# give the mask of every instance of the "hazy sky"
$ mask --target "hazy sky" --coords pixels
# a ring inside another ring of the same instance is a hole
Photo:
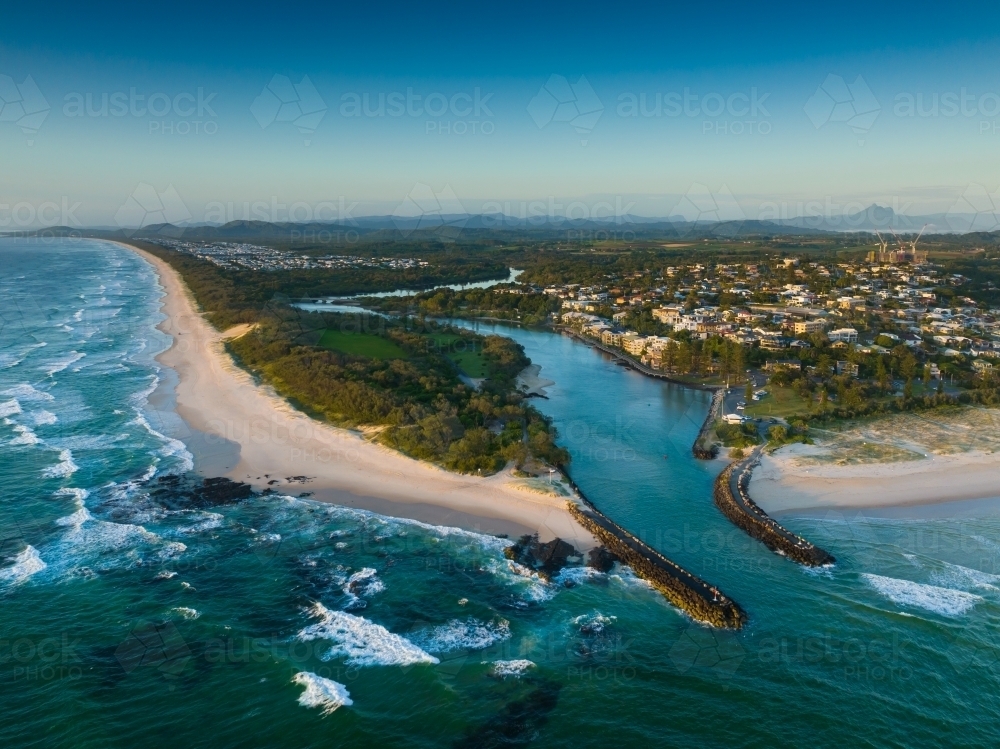
[[[877,202],[907,213],[947,211],[964,195],[1000,196],[1000,17],[995,3],[933,4],[768,3],[546,4],[324,4],[318,6],[109,2],[99,14],[81,2],[66,7],[5,3],[0,38],[0,230],[47,224],[113,225],[125,219],[121,206],[160,202],[168,219],[198,221],[249,217],[276,220],[382,215],[431,201],[475,213],[485,208],[519,214],[525,201],[541,201],[547,212],[614,213],[661,217],[700,207],[742,211],[748,218],[801,215],[809,201],[829,214]]]

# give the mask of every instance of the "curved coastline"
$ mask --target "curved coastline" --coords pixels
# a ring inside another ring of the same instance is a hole
[[[361,433],[329,426],[301,413],[270,389],[256,385],[250,375],[236,366],[224,349],[226,334],[213,329],[198,311],[193,296],[176,271],[163,260],[134,246],[120,242],[115,243],[151,263],[164,290],[161,309],[167,318],[157,327],[172,337],[173,344],[156,358],[177,373],[176,412],[208,447],[228,446],[232,453],[216,473],[251,485],[257,491],[271,490],[291,494],[309,493],[309,498],[435,524],[456,526],[477,532],[512,536],[536,532],[542,540],[560,537],[584,551],[596,545],[594,537],[568,511],[562,498],[522,491],[507,470],[488,478],[455,474],[367,441]],[[199,446],[193,446],[197,465]]]

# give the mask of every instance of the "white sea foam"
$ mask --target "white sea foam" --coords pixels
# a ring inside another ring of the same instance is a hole
[[[38,551],[28,544],[25,549],[15,557],[12,566],[0,570],[0,582],[5,582],[16,585],[24,582],[37,573],[45,569],[48,565],[40,558]]]
[[[178,528],[177,532],[185,534],[195,534],[205,532],[219,528],[222,524],[224,520],[224,516],[222,514],[210,512],[198,512],[198,522],[191,525]]]
[[[944,569],[932,572],[931,577],[934,582],[945,587],[954,587],[963,589],[972,588],[988,588],[995,589],[1000,580],[1000,575],[989,573],[955,564],[943,562]]]
[[[89,492],[86,489],[65,487],[58,490],[54,493],[54,496],[70,496],[74,497],[77,508],[82,508],[84,500],[89,496]]]
[[[56,525],[78,527],[84,523],[94,518],[85,507],[82,507],[69,516],[60,518],[55,521]]]
[[[185,544],[178,542],[167,542],[159,552],[159,557],[162,559],[172,559],[177,557],[187,550],[187,546]]]
[[[366,568],[352,574],[347,580],[343,588],[345,594],[352,596],[366,596],[375,594],[384,591],[385,587],[384,583],[377,576],[377,571],[373,568]]]
[[[123,523],[114,523],[74,514],[65,520],[69,529],[59,543],[57,572],[72,574],[75,569],[82,565],[99,569],[113,569],[131,565],[141,561],[140,552],[143,546],[154,545],[161,542],[160,537],[141,526]],[[70,518],[78,519],[83,522],[70,522]]]
[[[26,348],[19,353],[0,353],[0,369],[7,369],[15,367],[24,361],[32,350],[46,346],[47,342],[40,342]]]
[[[157,580],[167,580],[177,576],[178,573],[174,571],[161,571],[152,579]]]
[[[20,402],[15,398],[14,398],[7,401],[0,403],[0,417],[6,417],[22,413]]]
[[[42,475],[48,478],[56,478],[68,476],[78,470],[78,466],[73,460],[72,452],[68,449],[62,449],[59,453],[60,462],[56,465],[43,470]]]
[[[403,536],[408,528],[420,528],[434,535],[438,540],[465,541],[475,544],[486,551],[502,554],[503,550],[514,544],[511,540],[449,526],[434,525],[411,519],[389,517],[365,510],[334,505],[321,504],[311,501],[284,495],[281,498],[291,504],[299,503],[306,504],[312,509],[321,509],[329,517],[341,520],[350,520],[370,526],[384,527],[387,531]]]
[[[957,617],[967,612],[979,602],[983,600],[981,596],[962,591],[867,573],[863,573],[862,577],[879,593],[896,603],[924,609],[944,616]]]
[[[22,425],[15,425],[13,428],[19,435],[10,440],[9,444],[13,446],[24,445],[36,445],[42,442],[29,427]]]
[[[299,672],[293,678],[293,683],[305,687],[305,691],[301,694],[298,700],[299,704],[307,708],[320,708],[323,716],[328,715],[342,706],[352,706],[353,702],[345,685],[319,676],[310,672]]]
[[[152,428],[144,416],[137,409],[137,418],[130,423],[139,425],[146,429],[149,434],[161,440],[163,444],[159,451],[162,456],[166,457],[177,456],[181,461],[180,472],[192,471],[194,466],[193,456],[188,450],[186,445],[179,440],[170,438]]]
[[[412,637],[413,642],[429,652],[438,653],[447,653],[462,650],[482,650],[498,642],[505,641],[511,637],[509,621],[501,619],[486,623],[469,616],[466,620],[453,619],[446,624],[427,629]]]
[[[522,599],[529,602],[541,603],[550,600],[558,591],[558,587],[548,583],[536,572],[512,560],[503,559],[487,559],[482,569],[504,580],[520,591]]]
[[[565,567],[555,576],[554,581],[559,584],[569,587],[589,581],[606,577],[606,573],[601,572],[591,567],[581,566],[579,567]]]
[[[116,435],[106,434],[94,435],[81,434],[51,439],[48,442],[54,447],[73,451],[80,450],[105,450],[114,447],[116,443],[129,439],[127,434],[120,434]]]
[[[572,623],[580,628],[581,632],[588,634],[595,635],[603,633],[606,628],[616,622],[618,617],[602,615],[599,611],[594,613],[581,615],[572,619]]]
[[[195,609],[187,607],[176,607],[170,610],[176,614],[187,620],[193,620],[199,618],[201,614]]]
[[[529,660],[519,659],[513,660],[499,660],[494,662],[492,671],[493,675],[503,678],[513,677],[518,678],[524,674],[530,668],[534,668],[536,664]]]
[[[74,313],[72,317],[73,320],[78,322],[82,320],[82,318],[84,310],[82,309]]]
[[[86,354],[74,350],[61,357],[53,360],[41,368],[50,376],[62,371],[86,356]]]
[[[22,404],[26,402],[32,402],[53,401],[54,397],[48,393],[38,390],[30,384],[26,383],[22,383],[6,390],[0,391],[0,395],[15,398]]]
[[[42,410],[33,411],[28,413],[27,416],[31,419],[35,426],[41,426],[55,424],[58,420],[56,415],[46,410],[42,409]]]
[[[409,665],[417,663],[439,663],[438,659],[432,656],[406,639],[389,631],[382,626],[357,616],[338,611],[330,611],[317,601],[308,612],[321,621],[304,629],[296,636],[302,641],[327,640],[335,644],[323,657],[324,661],[343,656],[348,664],[360,666],[393,665]]]

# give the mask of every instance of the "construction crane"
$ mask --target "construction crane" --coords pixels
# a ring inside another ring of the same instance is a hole
[[[879,230],[874,230],[878,238],[879,248],[879,262],[885,262],[887,259],[886,253],[887,251],[888,241],[884,239],[878,231]]]
[[[900,251],[905,252],[906,250],[905,246],[903,242],[890,226],[890,231],[893,235],[899,245]]]
[[[914,263],[926,261],[926,252],[922,253],[923,257],[922,259],[918,258],[918,255],[916,247],[918,241],[929,224],[925,224],[916,237],[910,244],[910,249]]]

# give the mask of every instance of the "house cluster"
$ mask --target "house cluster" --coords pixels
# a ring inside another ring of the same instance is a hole
[[[747,346],[757,346],[772,353],[776,359],[796,359],[795,350],[812,346],[816,335],[824,335],[834,349],[886,353],[898,345],[907,345],[933,355],[966,356],[981,362],[976,369],[986,368],[986,358],[1000,357],[1000,310],[981,310],[972,299],[942,289],[959,287],[968,280],[926,262],[920,265],[865,263],[800,263],[798,259],[784,258],[778,261],[738,264],[695,265],[665,268],[657,278],[649,272],[609,280],[608,286],[563,285],[546,287],[545,293],[562,298],[562,322],[607,345],[618,347],[655,367],[672,341],[679,337],[704,338],[719,336]],[[837,368],[853,375],[856,371],[845,358]],[[650,319],[659,325],[637,324],[640,319]],[[640,326],[647,335],[635,331]]]
[[[229,270],[250,270],[261,271],[370,268],[406,269],[427,266],[428,262],[416,258],[370,257],[339,255],[312,256],[241,242],[199,242],[168,239],[159,239],[155,242],[168,249],[189,254]]]

